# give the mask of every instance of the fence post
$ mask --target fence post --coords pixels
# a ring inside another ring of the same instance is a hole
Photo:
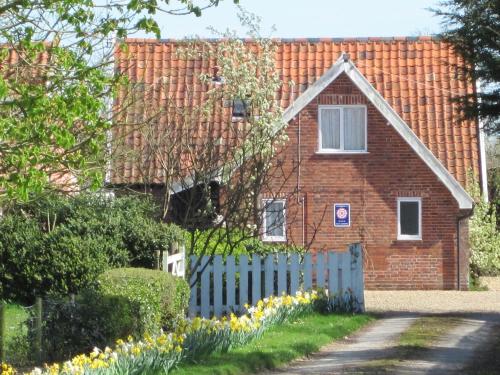
[[[221,255],[215,255],[213,259],[213,312],[214,316],[218,317],[222,315],[223,305],[222,307],[223,301],[223,263]]]
[[[303,269],[304,275],[303,287],[306,291],[311,289],[312,287],[312,257],[311,253],[307,253],[304,257]]]
[[[363,312],[365,311],[364,293],[364,282],[363,249],[361,243],[350,244],[349,250],[351,253],[351,255],[354,259],[354,265],[353,274],[351,278],[352,282],[354,286],[354,293],[359,303],[360,310]]]
[[[261,257],[256,254],[253,254],[252,257],[252,303],[254,306],[261,298]]]
[[[297,292],[299,289],[300,275],[299,260],[299,255],[296,253],[290,255],[290,294],[294,296],[295,296]]]
[[[333,251],[327,252],[328,260],[327,258],[328,266],[328,289],[330,297],[334,298],[338,296],[339,292],[339,254]]]
[[[0,301],[0,363],[5,362],[5,346],[6,324],[6,315],[5,311],[6,309],[5,305],[3,301]]]
[[[248,303],[248,256],[242,254],[239,258],[240,283],[239,286],[239,299],[238,303],[242,312],[245,304]]]
[[[264,280],[265,288],[264,286],[265,293],[264,297],[268,297],[274,294],[274,255],[272,254],[268,254],[264,261],[264,271],[265,273]]]
[[[164,250],[161,254],[161,268],[164,272],[168,272],[168,251]]]
[[[286,254],[284,253],[279,253],[278,256],[278,289],[277,293],[280,297],[282,294],[287,292],[287,262],[288,258]]]
[[[226,257],[226,314],[234,310],[235,310],[236,300],[236,295],[235,291],[236,287],[236,274],[235,257],[231,255]],[[240,305],[239,309],[240,311],[244,308]],[[240,295],[241,297],[241,290]]]
[[[189,282],[190,290],[189,315],[191,317],[195,317],[198,312],[197,306],[198,302],[197,296],[198,294],[198,268],[195,269],[194,266],[196,265],[198,258],[195,256],[190,256],[190,278]]]
[[[155,255],[156,253],[155,260],[155,268],[156,270],[160,270],[161,262],[160,257],[161,259],[161,252],[160,250],[156,250]]]
[[[35,355],[38,362],[40,365],[43,361],[42,342],[42,299],[38,296],[35,301],[35,315],[34,319],[35,331]]]
[[[201,303],[200,312],[202,317],[206,318],[210,318],[211,311],[210,300],[211,294],[210,281],[211,265],[209,264],[210,256],[204,255],[202,259],[200,266],[201,274]]]
[[[322,253],[317,253],[316,256],[316,284],[318,288],[324,288],[325,286],[324,262],[324,254]]]

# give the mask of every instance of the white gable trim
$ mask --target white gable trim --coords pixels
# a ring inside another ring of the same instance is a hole
[[[345,70],[342,58],[337,60],[337,61],[332,67],[301,95],[284,111],[283,116],[283,120],[285,124],[289,122],[292,119],[332,82],[342,73],[345,71]]]
[[[437,158],[423,143],[410,128],[381,95],[359,71],[350,59],[344,53],[327,72],[310,87],[291,105],[285,111],[283,117],[285,124],[289,122],[319,94],[342,73],[345,72],[354,83],[402,137],[448,189],[456,200],[460,209],[472,209],[474,201],[460,184],[441,163]]]

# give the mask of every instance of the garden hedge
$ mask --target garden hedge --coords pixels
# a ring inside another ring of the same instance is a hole
[[[204,255],[216,254],[225,256],[228,255],[253,255],[251,254],[263,255],[280,252],[291,253],[305,253],[305,248],[287,244],[267,243],[262,241],[258,238],[238,230],[233,230],[229,231],[223,227],[219,229],[197,230],[193,232],[186,232],[185,237],[186,248],[188,252],[199,256]]]
[[[72,301],[67,298],[45,299],[43,306],[43,352],[45,361],[57,361],[66,359],[78,353],[89,352],[96,346],[100,347],[113,346],[117,339],[130,337],[140,338],[147,334],[153,334],[159,332],[161,328],[170,329],[173,325],[174,320],[184,317],[188,306],[189,288],[185,281],[166,272],[137,268],[123,268],[110,270],[100,275],[97,288],[93,290],[85,290]],[[34,331],[30,331],[30,343],[34,344]]]
[[[82,194],[73,197],[49,196],[28,204],[10,207],[0,221],[0,298],[13,300],[23,303],[32,303],[35,296],[66,296],[70,293],[76,294],[94,284],[99,274],[110,268],[129,266],[155,267],[156,250],[167,251],[173,243],[183,241],[184,233],[179,227],[160,222],[156,215],[156,207],[150,199],[137,196],[125,196],[112,199],[96,194]]]
[[[140,268],[120,268],[107,271],[98,278],[98,289],[101,294],[108,296],[115,296],[127,299],[137,309],[138,325],[135,333],[139,335],[149,332],[154,332],[162,328],[171,328],[175,320],[184,316],[188,306],[190,289],[187,283],[184,279],[176,277],[166,272]]]

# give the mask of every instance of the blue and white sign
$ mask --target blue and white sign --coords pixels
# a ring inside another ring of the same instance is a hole
[[[346,203],[335,203],[334,206],[334,226],[337,227],[350,227],[350,204]]]

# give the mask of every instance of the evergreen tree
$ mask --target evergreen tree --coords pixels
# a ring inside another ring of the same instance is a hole
[[[444,18],[443,22],[444,30],[440,37],[452,44],[454,48],[464,59],[467,67],[459,67],[460,71],[472,79],[481,82],[476,94],[466,95],[456,99],[461,103],[465,118],[479,118],[484,124],[484,129],[489,133],[500,133],[500,0],[447,0],[440,3],[440,9],[432,10],[438,15]]]

